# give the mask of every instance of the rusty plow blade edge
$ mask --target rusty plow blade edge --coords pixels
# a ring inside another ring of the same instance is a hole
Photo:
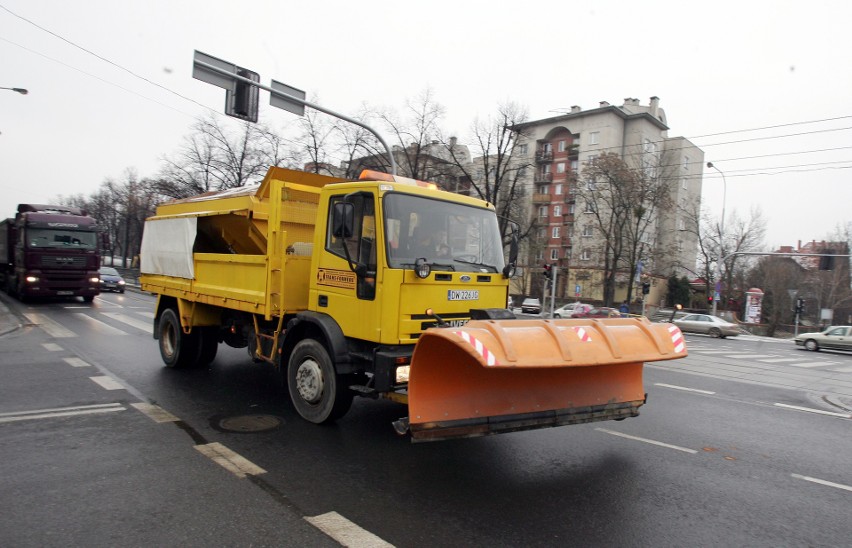
[[[687,354],[680,333],[665,325],[636,319],[607,320],[493,320],[471,322],[464,328],[427,330],[417,344],[412,361],[409,385],[409,429],[413,441],[430,441],[476,436],[637,416],[646,399],[642,378],[643,362],[679,358]]]

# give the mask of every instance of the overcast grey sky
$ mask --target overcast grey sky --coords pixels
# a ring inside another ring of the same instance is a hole
[[[157,174],[161,156],[175,152],[197,116],[223,109],[225,91],[191,78],[194,49],[257,71],[266,85],[273,78],[317,95],[322,105],[345,114],[355,114],[362,102],[396,108],[428,87],[448,112],[444,126],[464,141],[474,117],[492,114],[500,102],[512,100],[528,107],[532,119],[547,117],[574,104],[590,110],[603,100],[620,105],[625,97],[660,97],[673,135],[690,138],[727,176],[727,212],[745,214],[758,205],[768,220],[767,247],[827,238],[837,227],[852,222],[852,30],[852,4],[847,2],[733,1],[696,2],[538,1],[534,3],[361,1],[117,1],[0,0],[0,86],[28,88],[28,96],[0,89],[0,216],[12,216],[17,202],[51,202],[58,194],[90,194],[107,178],[121,178],[127,168],[135,168],[141,178]],[[703,203],[716,217],[722,212],[722,180],[715,170],[705,170]],[[272,127],[284,125],[294,115],[262,106],[261,119]],[[69,41],[107,59],[111,64],[73,46]]]

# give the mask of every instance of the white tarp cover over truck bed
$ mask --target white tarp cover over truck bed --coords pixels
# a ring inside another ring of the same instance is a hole
[[[147,220],[145,224],[141,248],[141,273],[163,275],[194,280],[193,256],[193,245],[195,241],[197,230],[197,217],[192,217]]]

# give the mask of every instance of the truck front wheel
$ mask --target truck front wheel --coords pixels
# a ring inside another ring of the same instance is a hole
[[[158,338],[161,357],[166,366],[170,368],[180,368],[194,366],[199,359],[200,349],[200,342],[197,331],[188,335],[183,332],[177,313],[171,308],[166,308],[160,316]]]
[[[307,421],[317,424],[331,422],[345,415],[351,406],[354,394],[346,385],[344,377],[337,375],[328,353],[322,344],[314,340],[307,339],[299,342],[295,347],[289,359],[287,370],[287,381],[290,397],[298,414]]]

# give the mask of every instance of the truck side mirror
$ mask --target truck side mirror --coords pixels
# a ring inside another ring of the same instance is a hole
[[[355,213],[354,204],[347,202],[338,202],[333,205],[332,233],[335,238],[351,238],[354,233],[354,219]]]

